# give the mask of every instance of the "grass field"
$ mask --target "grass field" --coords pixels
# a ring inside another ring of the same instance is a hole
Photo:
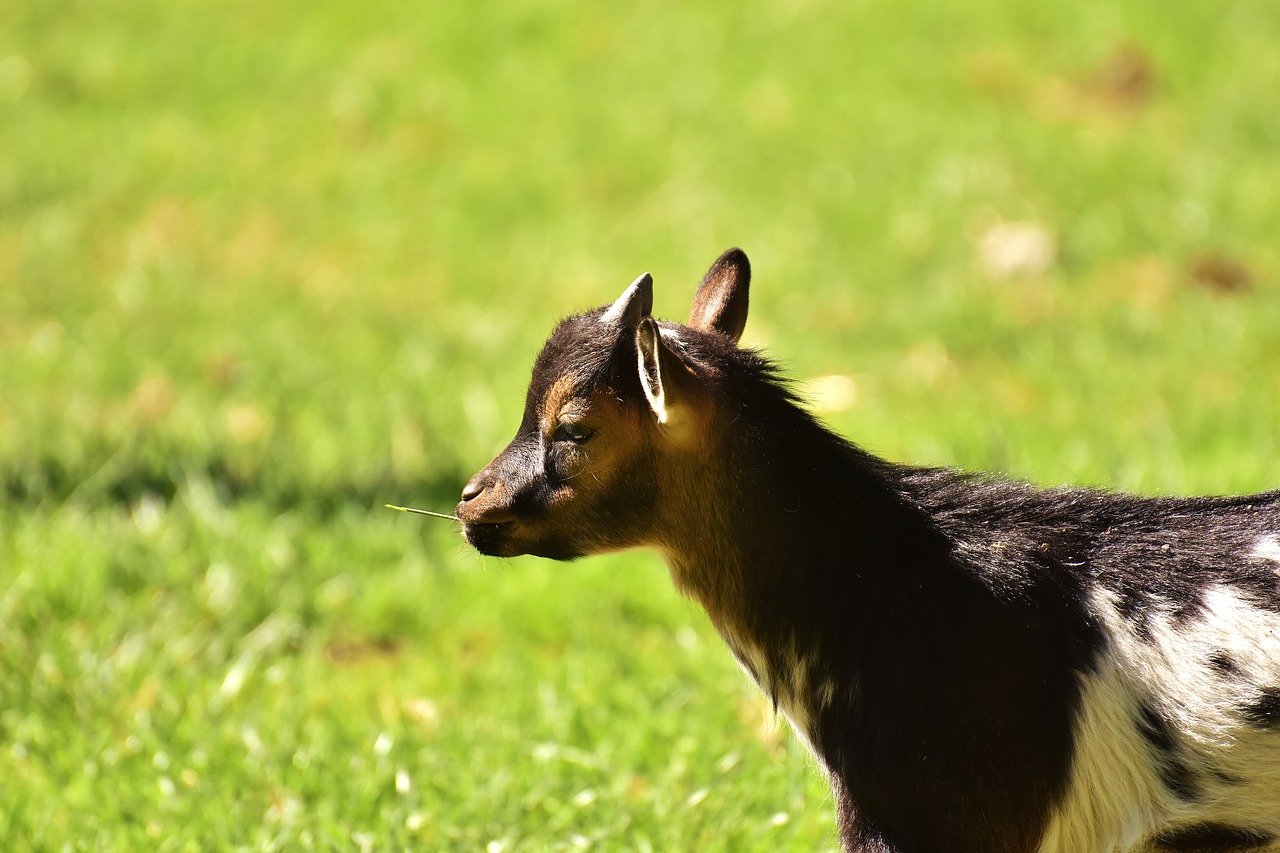
[[[1144,0],[1087,7],[1008,0],[832,3],[822,0],[610,6],[567,0],[463,4],[16,0],[0,25],[0,836],[6,850],[809,850],[835,847],[827,789],[652,554],[564,563],[483,559],[465,549],[451,525],[387,512],[386,501],[448,510],[465,480],[515,431],[530,360],[556,317],[612,299],[641,270],[655,274],[657,314],[682,319],[697,277],[724,247],[743,245],[756,268],[747,338],[811,381],[831,425],[875,452],[901,460],[1002,470],[1042,484],[1090,483],[1151,493],[1252,491],[1280,486],[1280,11],[1274,0],[1177,5]]]

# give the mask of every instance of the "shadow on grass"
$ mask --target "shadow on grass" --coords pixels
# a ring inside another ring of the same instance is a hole
[[[7,505],[32,508],[69,504],[93,507],[129,506],[149,497],[170,503],[189,483],[198,482],[210,487],[223,503],[252,502],[285,510],[304,508],[310,515],[328,517],[351,505],[380,506],[386,503],[407,503],[450,512],[468,475],[451,465],[410,477],[395,471],[390,464],[374,464],[359,470],[341,470],[328,473],[300,470],[291,466],[273,468],[259,459],[247,461],[217,454],[161,453],[154,448],[127,450],[99,447],[82,451],[74,460],[51,454],[23,460],[10,459],[0,471],[0,494]]]

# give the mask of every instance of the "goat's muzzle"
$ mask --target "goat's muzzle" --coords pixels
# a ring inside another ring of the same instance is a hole
[[[512,508],[512,493],[504,481],[496,477],[489,467],[474,476],[465,486],[454,514],[462,521],[464,535],[468,543],[481,553],[490,556],[512,556],[510,547],[504,548],[504,542],[510,543],[505,535],[516,520],[516,515]]]

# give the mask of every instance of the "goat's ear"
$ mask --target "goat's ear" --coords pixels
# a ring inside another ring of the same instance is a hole
[[[652,309],[652,291],[653,279],[649,273],[645,272],[637,278],[605,312],[601,317],[601,322],[608,324],[621,324],[624,329],[635,329],[643,318],[648,317]]]
[[[740,339],[746,323],[748,310],[748,291],[750,279],[750,266],[747,256],[741,249],[731,248],[718,258],[703,278],[695,294],[688,324],[691,328],[707,331],[716,331],[727,336],[736,342]]]
[[[665,426],[679,426],[693,399],[692,388],[693,376],[678,355],[671,351],[663,340],[657,322],[649,317],[641,319],[636,331],[636,342],[639,376],[645,397],[658,423]]]

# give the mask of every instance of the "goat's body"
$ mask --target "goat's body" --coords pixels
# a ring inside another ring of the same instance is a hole
[[[735,355],[738,376],[755,376],[731,389],[739,416],[717,458],[734,460],[696,475],[708,513],[688,520],[667,553],[677,585],[702,603],[743,666],[773,700],[834,779],[845,843],[851,850],[1087,853],[1280,849],[1280,492],[1237,498],[1145,498],[1088,490],[1048,490],[946,470],[910,468],[879,461],[829,432],[797,406],[766,364]],[[705,350],[696,356],[713,362],[727,354]]]
[[[1148,499],[1088,490],[1039,490],[1009,481],[885,463],[830,432],[804,411],[766,359],[735,345],[746,319],[746,258],[731,250],[703,278],[688,326],[653,321],[648,276],[640,277],[613,306],[564,320],[538,358],[520,431],[507,449],[468,484],[458,508],[470,542],[491,555],[534,553],[561,559],[625,547],[654,546],[666,556],[676,587],[702,604],[737,659],[786,716],[831,777],[845,846],[856,853],[1214,853],[1280,850],[1280,491],[1240,498]]]
[[[870,459],[829,434],[812,437],[798,456],[772,463],[757,455],[758,480],[738,492],[774,495],[773,506],[754,500],[734,531],[766,531],[784,554],[760,540],[727,550],[723,537],[704,527],[716,553],[736,555],[714,574],[748,586],[727,603],[725,590],[702,589],[689,579],[712,573],[674,557],[676,581],[702,600],[742,664],[773,699],[834,779],[845,842],[854,851],[1019,851],[1047,853],[1274,850],[1280,840],[1280,492],[1230,499],[1145,499],[1085,490],[1047,491],[944,471],[898,468]],[[815,480],[767,482],[770,470],[824,472]],[[819,428],[797,412],[797,431]],[[706,523],[734,516],[722,506]],[[752,589],[755,578],[780,581]]]

